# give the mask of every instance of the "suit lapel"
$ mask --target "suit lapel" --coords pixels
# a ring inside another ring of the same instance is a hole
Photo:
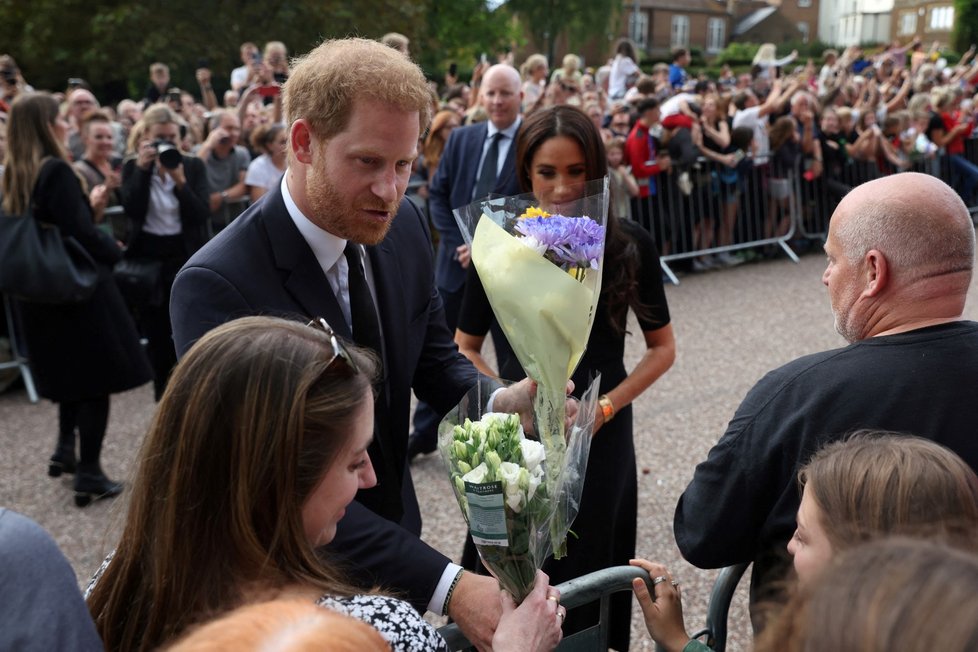
[[[488,128],[487,123],[480,123],[470,129],[465,140],[457,152],[460,159],[458,163],[459,175],[455,178],[460,181],[460,187],[461,191],[454,202],[455,207],[467,205],[472,201],[472,197],[477,181],[476,176],[478,172],[482,149],[487,136]]]
[[[332,289],[314,254],[299,232],[288,213],[281,195],[280,189],[276,188],[273,195],[266,200],[262,213],[268,239],[271,245],[276,266],[285,276],[283,285],[295,301],[305,312],[304,317],[322,317],[344,338],[352,340],[352,334]]]

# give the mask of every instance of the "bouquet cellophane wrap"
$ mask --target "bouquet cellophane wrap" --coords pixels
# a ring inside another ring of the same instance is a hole
[[[447,467],[452,487],[483,563],[518,603],[532,590],[535,574],[552,551],[552,533],[555,521],[570,525],[579,509],[600,381],[599,374],[583,394],[577,413],[567,432],[566,446],[561,460],[550,460],[543,445],[523,432],[518,414],[484,413],[481,388],[473,388],[439,425],[439,449]]]
[[[566,384],[582,358],[595,316],[601,286],[608,207],[608,178],[574,186],[570,194],[565,187],[558,203],[555,193],[549,196],[523,195],[485,199],[455,210],[455,215],[496,318],[523,369],[538,385],[534,406],[535,429],[552,463],[547,470],[555,482],[566,451],[565,426]],[[555,559],[564,556],[566,549],[565,535],[570,525],[559,513],[552,521],[552,542]]]

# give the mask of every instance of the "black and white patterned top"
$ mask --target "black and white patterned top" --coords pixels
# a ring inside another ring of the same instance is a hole
[[[326,595],[317,600],[318,605],[356,618],[374,627],[391,645],[393,652],[448,652],[448,647],[446,642],[429,623],[425,621],[409,603],[395,598],[378,595],[361,595],[345,598]]]
[[[393,652],[450,652],[447,643],[428,622],[424,620],[410,604],[402,600],[387,596],[359,594],[351,597],[340,597],[325,595],[317,600],[317,605],[352,617],[362,621],[376,629],[391,646]],[[88,584],[84,593],[86,600],[112,560],[114,551],[103,562]]]

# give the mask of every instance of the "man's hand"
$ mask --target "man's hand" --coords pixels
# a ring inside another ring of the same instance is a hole
[[[533,402],[537,392],[537,384],[530,379],[526,378],[500,391],[495,397],[493,403],[493,412],[518,413],[525,433],[529,435],[535,433],[533,414]],[[565,405],[566,410],[565,427],[569,428],[576,417],[579,406],[578,402],[572,398],[567,398]],[[574,385],[572,381],[568,381],[566,389],[567,395],[573,391]]]
[[[671,158],[667,155],[663,153],[659,153],[657,160],[657,163],[661,173],[669,172],[671,168]]]
[[[230,134],[222,127],[218,126],[210,132],[204,144],[208,149],[212,149],[220,143],[224,139],[229,139],[224,142],[228,142],[230,138]]]
[[[195,75],[199,85],[205,87],[210,86],[211,82],[211,71],[207,68],[200,68],[195,71]]]
[[[471,250],[469,245],[463,244],[456,248],[456,259],[463,269],[467,269],[471,261]]]
[[[492,642],[493,652],[548,652],[556,647],[562,637],[562,625],[567,610],[559,604],[559,592],[554,588],[548,586],[549,580],[546,574],[538,569],[533,590],[518,608],[508,592],[500,591],[502,614]]]
[[[498,596],[499,588],[498,581],[491,577],[476,575],[468,572],[464,572],[451,596],[448,606],[448,614],[480,652],[487,652],[493,650],[493,638],[502,613],[502,607]]]

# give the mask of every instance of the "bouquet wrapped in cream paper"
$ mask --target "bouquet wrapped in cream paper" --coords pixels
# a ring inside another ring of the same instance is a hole
[[[551,530],[554,517],[569,493],[579,497],[583,483],[583,468],[564,473],[560,483],[549,482],[549,470],[560,463],[550,459],[542,442],[525,437],[518,414],[480,413],[481,391],[475,387],[442,422],[439,431],[439,448],[446,463],[455,494],[483,563],[518,603],[533,589],[535,574],[551,551]],[[571,445],[563,459],[579,459],[587,453],[580,448],[588,444],[595,416],[594,399],[598,387],[596,383],[591,386],[571,427]]]
[[[550,539],[555,559],[565,555],[567,532],[577,513],[591,430],[565,432],[566,385],[581,359],[591,331],[600,292],[608,206],[608,181],[604,178],[561,191],[561,201],[531,194],[485,199],[454,211],[477,271],[498,322],[527,375],[538,384],[534,405],[534,426],[547,454],[545,482],[548,497],[554,503]],[[577,487],[576,494],[563,489],[568,480]]]

